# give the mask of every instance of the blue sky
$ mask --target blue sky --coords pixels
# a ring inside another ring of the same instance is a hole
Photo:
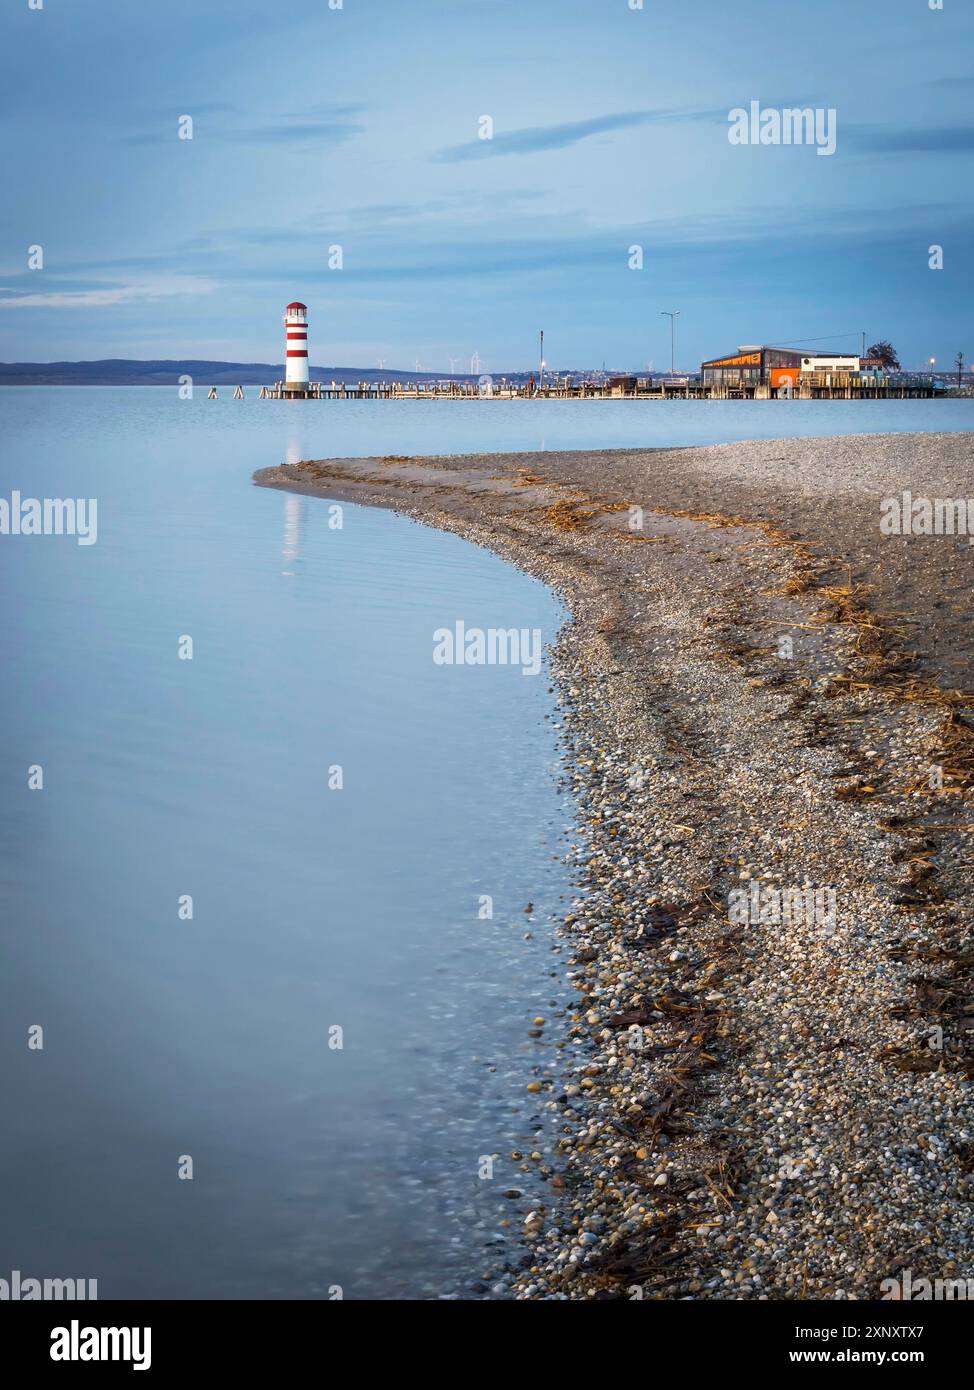
[[[468,369],[474,351],[492,372],[533,365],[541,327],[552,366],[669,367],[669,309],[679,310],[677,365],[691,366],[743,343],[823,339],[821,349],[857,350],[859,331],[893,340],[905,365],[974,357],[972,302],[974,9],[968,0],[825,1],[784,7],[779,0],[645,0],[641,11],[625,0],[342,0],[276,4],[261,0],[42,0],[6,0],[0,18],[0,360],[203,357],[281,361],[283,306],[294,297],[309,303],[313,364]],[[763,105],[835,108],[838,146],[830,158],[807,146],[733,146],[728,139],[728,112],[756,100]],[[943,246],[944,270],[929,269],[928,246]],[[43,246],[44,269],[26,268],[31,245]],[[178,139],[180,116],[193,116],[193,140]],[[630,245],[643,247],[643,270],[629,269]],[[478,139],[480,117],[492,117],[493,139]],[[329,247],[342,247],[342,269],[329,269]]]

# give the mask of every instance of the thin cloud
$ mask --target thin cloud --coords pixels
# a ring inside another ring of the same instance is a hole
[[[203,114],[222,114],[231,112],[235,109],[232,104],[224,101],[187,101],[184,96],[181,104],[179,100],[168,106],[157,106],[148,111],[143,112],[143,118],[149,118],[162,121],[173,119],[175,115],[190,114],[196,116]]]
[[[726,112],[710,110],[669,111],[665,110],[642,110],[633,112],[615,113],[580,121],[547,126],[529,127],[514,131],[496,134],[490,139],[478,139],[441,150],[435,158],[440,162],[451,162],[531,153],[571,147],[594,135],[660,122],[709,120],[726,117]]]
[[[876,128],[862,128],[851,133],[855,143],[876,153],[930,153],[953,154],[968,152],[974,150],[974,128],[967,126],[952,126],[917,130],[883,130]]]
[[[78,308],[111,307],[124,304],[146,302],[167,298],[211,293],[220,288],[219,282],[205,277],[177,277],[171,279],[121,286],[80,290],[59,290],[37,293],[21,294],[9,287],[0,287],[0,309],[43,308]]]
[[[360,122],[331,117],[323,119],[282,124],[272,124],[240,130],[220,132],[222,138],[227,140],[274,144],[303,143],[322,140],[343,142],[363,133],[366,127]]]
[[[252,127],[235,127],[217,123],[207,123],[193,134],[195,139],[211,138],[233,143],[300,144],[316,141],[343,142],[363,133],[366,126],[351,118],[361,112],[362,107],[350,106],[321,107],[316,106],[303,113],[286,113]],[[164,124],[161,120],[158,128],[136,132],[123,137],[124,143],[137,146],[154,145],[176,139],[176,117],[169,114]],[[186,107],[179,115],[186,114],[196,119],[201,114],[224,114],[235,109],[222,103]]]

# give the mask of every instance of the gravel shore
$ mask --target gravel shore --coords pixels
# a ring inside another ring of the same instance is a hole
[[[574,1013],[547,1023],[548,1043],[561,1027],[564,1066],[538,1067],[537,1098],[559,1121],[549,1203],[522,1213],[523,1263],[493,1281],[488,1296],[527,1299],[865,1299],[896,1296],[892,1279],[974,1279],[974,1107],[974,997],[970,891],[974,869],[974,701],[969,614],[974,552],[965,535],[882,535],[880,503],[886,497],[964,498],[974,494],[973,435],[929,434],[768,441],[690,449],[307,461],[257,473],[258,483],[391,508],[489,547],[559,590],[573,613],[553,653],[566,765],[580,830],[571,857],[580,889],[554,940],[579,1000]]]

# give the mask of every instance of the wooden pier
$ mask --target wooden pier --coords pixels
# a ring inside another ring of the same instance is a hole
[[[298,390],[280,381],[260,388],[259,399],[290,400],[380,400],[403,399],[425,400],[572,399],[739,400],[781,399],[872,400],[937,398],[945,393],[932,378],[920,377],[897,379],[863,373],[808,373],[790,388],[775,388],[743,380],[726,379],[719,385],[705,385],[695,380],[655,380],[631,378],[593,382],[553,382],[540,388],[498,381],[487,384],[454,381],[423,383],[381,382],[333,383],[313,382]]]

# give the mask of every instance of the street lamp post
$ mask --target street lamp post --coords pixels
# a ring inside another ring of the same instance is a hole
[[[671,318],[671,376],[675,376],[675,318],[678,317],[681,311],[660,311],[662,316],[667,316]]]

